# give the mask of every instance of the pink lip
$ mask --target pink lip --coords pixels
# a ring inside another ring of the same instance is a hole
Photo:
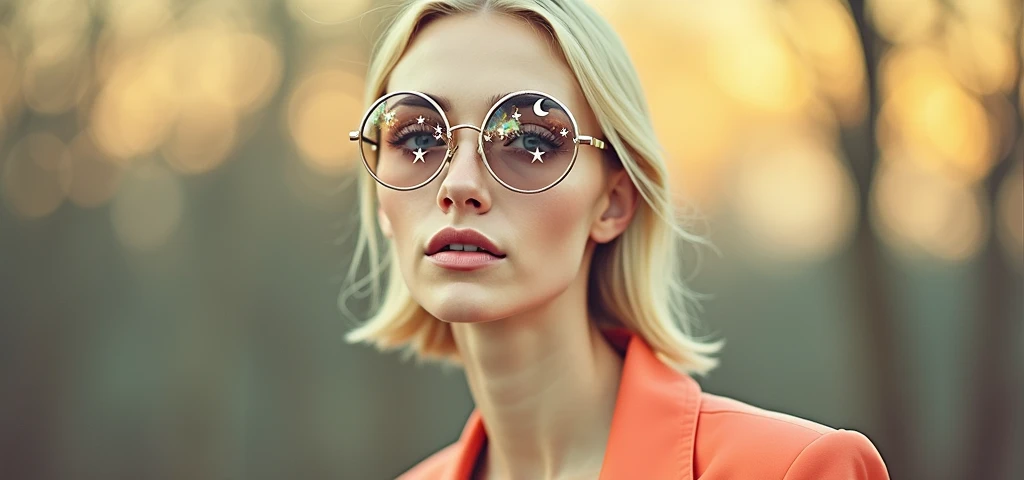
[[[436,233],[429,241],[425,249],[424,253],[429,256],[435,255],[446,245],[455,243],[473,245],[486,250],[498,257],[505,257],[505,252],[503,251],[485,235],[473,229],[456,229],[452,227],[446,227]]]
[[[432,263],[446,269],[458,271],[470,271],[480,269],[495,264],[505,259],[485,253],[480,252],[448,251],[441,251],[427,257]]]

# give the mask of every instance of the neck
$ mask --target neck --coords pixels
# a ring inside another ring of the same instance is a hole
[[[475,324],[453,324],[453,333],[464,364],[470,389],[487,431],[486,455],[483,460],[484,478],[522,479],[565,478],[596,478],[603,460],[621,374],[622,359],[607,342],[587,314],[584,286],[572,286],[557,299],[528,315]]]

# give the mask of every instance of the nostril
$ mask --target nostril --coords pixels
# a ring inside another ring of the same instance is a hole
[[[472,197],[465,200],[465,204],[469,205],[473,208],[477,209],[481,208],[482,204],[478,199]],[[450,196],[446,196],[443,200],[445,208],[449,208],[456,204],[456,201],[451,198]]]

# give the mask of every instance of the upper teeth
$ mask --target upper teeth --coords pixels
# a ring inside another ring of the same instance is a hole
[[[463,251],[474,252],[482,249],[477,246],[473,245],[465,244],[449,244],[447,247],[451,250],[459,251]]]

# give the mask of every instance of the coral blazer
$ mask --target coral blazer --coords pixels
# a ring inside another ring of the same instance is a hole
[[[696,381],[662,363],[642,339],[623,329],[610,329],[603,332],[610,342],[625,358],[600,480],[782,479],[786,480],[889,479],[887,470],[880,455],[868,438],[856,431],[831,428],[808,420],[759,408],[728,398],[702,392]],[[474,409],[458,441],[429,457],[401,476],[399,480],[469,480],[486,439],[486,430],[479,412]]]

